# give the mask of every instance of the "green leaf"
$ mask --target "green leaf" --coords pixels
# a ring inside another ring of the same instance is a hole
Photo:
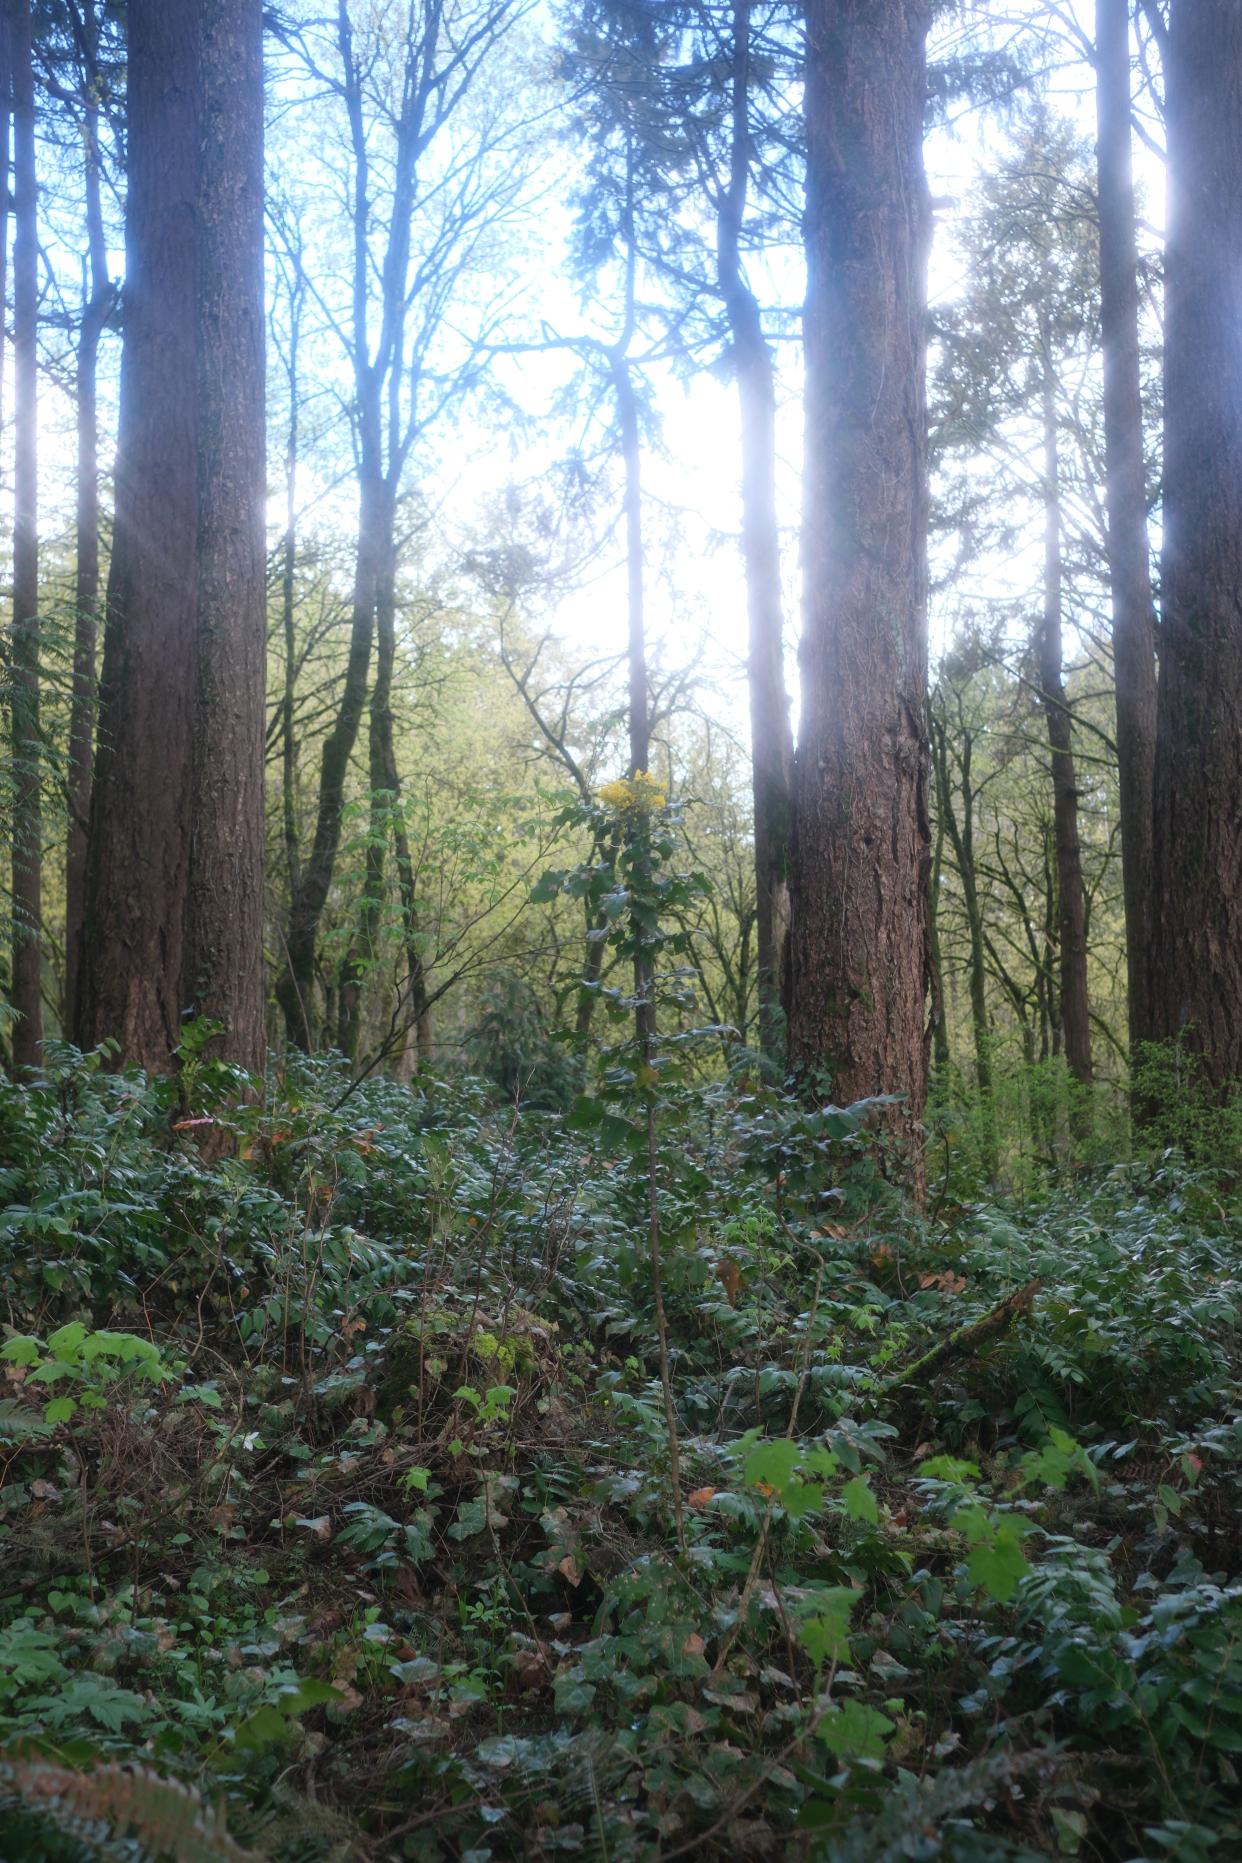
[[[845,1661],[849,1655],[849,1620],[860,1594],[848,1586],[818,1589],[807,1601],[807,1613],[797,1625],[798,1640],[816,1665]]]
[[[8,1340],[0,1354],[0,1359],[17,1365],[28,1366],[37,1362],[41,1353],[39,1341],[32,1335],[18,1335]]]
[[[973,1582],[997,1603],[1006,1604],[1013,1599],[1020,1581],[1031,1570],[1022,1550],[1019,1529],[1012,1523],[1006,1522],[999,1525],[992,1540],[982,1540],[973,1547],[968,1560],[968,1569]]]
[[[895,1723],[878,1710],[854,1700],[849,1700],[827,1715],[817,1728],[817,1736],[830,1751],[841,1759],[881,1760],[891,1737],[896,1730]]]
[[[69,1421],[78,1409],[78,1402],[73,1398],[66,1395],[51,1399],[44,1409],[44,1419],[46,1423],[53,1425]]]
[[[842,1490],[841,1496],[848,1517],[872,1525],[877,1525],[879,1520],[878,1506],[866,1478],[860,1475],[850,1480]]]
[[[48,1343],[48,1352],[64,1359],[73,1359],[87,1336],[87,1329],[81,1322],[73,1321],[63,1326],[50,1336]]]
[[[744,1480],[749,1487],[762,1484],[775,1490],[778,1496],[783,1495],[801,1458],[801,1447],[788,1437],[758,1444],[747,1456],[744,1466]]]

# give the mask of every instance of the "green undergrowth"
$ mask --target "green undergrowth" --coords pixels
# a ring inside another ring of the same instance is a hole
[[[644,1221],[648,1187],[631,1126],[602,1100],[579,1100],[569,1116],[514,1111],[467,1081],[363,1082],[310,1062],[271,1081],[264,1100],[230,1114],[237,1082],[203,1067],[187,1114],[169,1084],[113,1075],[66,1049],[34,1086],[0,1088],[0,1281],[6,1325],[0,1410],[0,1826],[6,1863],[24,1858],[840,1858],[1229,1858],[1242,1848],[1242,1445],[1237,1212],[1228,1183],[1171,1158],[1099,1171],[1020,1209],[941,1203],[935,1219],[915,1219],[870,1174],[862,1109],[806,1111],[744,1078],[689,1091],[657,1136],[664,1287],[681,1480],[675,1497]],[[231,1156],[203,1162],[212,1119],[230,1129]]]

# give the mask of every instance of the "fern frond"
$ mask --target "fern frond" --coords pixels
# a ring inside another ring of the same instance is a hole
[[[82,1772],[38,1758],[0,1758],[0,1803],[43,1817],[53,1828],[98,1849],[121,1837],[137,1840],[153,1858],[169,1858],[174,1863],[259,1863],[256,1853],[241,1848],[232,1840],[222,1816],[206,1805],[196,1789],[135,1764],[106,1763]]]

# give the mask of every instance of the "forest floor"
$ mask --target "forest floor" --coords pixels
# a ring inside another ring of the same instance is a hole
[[[225,1116],[209,1069],[195,1081],[192,1117],[232,1119],[233,1156],[205,1164],[166,1082],[148,1087],[66,1054],[36,1087],[0,1089],[0,1267],[8,1321],[0,1418],[0,1856],[18,1859],[664,1858],[1221,1858],[1242,1853],[1242,1355],[1238,1204],[1223,1174],[1168,1158],[1101,1168],[1019,1203],[946,1202],[916,1219],[871,1176],[853,1122],[738,1083],[690,1091],[660,1126],[662,1245],[679,1482],[675,1493],[645,1221],[646,1180],[624,1120],[587,1100],[570,1117],[500,1108],[469,1083],[348,1083],[327,1063],[282,1078],[266,1105]]]

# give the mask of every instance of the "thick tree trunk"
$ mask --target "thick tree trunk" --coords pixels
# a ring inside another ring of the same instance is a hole
[[[266,622],[264,218],[262,0],[214,0],[200,21],[201,151],[197,396],[199,404],[197,667],[190,860],[182,1002],[224,1026],[218,1052],[251,1071],[262,1070],[266,1053],[264,926]]]
[[[79,1041],[86,1047],[114,1037],[124,1056],[156,1071],[168,1069],[181,1027],[184,917],[188,881],[197,587],[197,425],[195,415],[199,141],[194,0],[131,0],[129,9],[127,254],[115,506],[87,870],[86,947],[76,1010]]]
[[[1166,58],[1169,183],[1165,342],[1165,485],[1151,953],[1152,1033],[1158,1038],[1185,1037],[1212,1085],[1223,1092],[1242,1077],[1242,626],[1242,265],[1242,10],[1231,0],[1173,0]]]
[[[220,0],[208,10],[189,0],[130,0],[129,19],[127,260],[115,517],[88,855],[84,961],[76,1007],[79,1036],[87,1045],[115,1037],[123,1057],[158,1071],[171,1066],[187,1008],[223,1023],[225,1055],[249,1067],[262,1066],[264,1043],[262,950],[263,734],[265,617],[263,391],[261,10],[259,0]]]
[[[93,771],[97,668],[100,566],[97,392],[97,372],[100,341],[113,304],[102,210],[96,65],[97,28],[93,0],[89,0],[82,13],[84,49],[83,76],[84,189],[90,288],[83,305],[76,362],[77,441],[75,530],[76,548],[73,671],[68,760],[68,816],[66,858],[65,984],[64,1027],[74,1027],[84,922],[88,824]]]
[[[1092,1085],[1093,1069],[1087,970],[1086,904],[1078,820],[1078,795],[1072,743],[1072,720],[1063,682],[1061,521],[1058,440],[1054,384],[1045,354],[1043,398],[1045,466],[1045,573],[1044,606],[1038,638],[1038,664],[1041,698],[1049,744],[1054,811],[1060,1007],[1066,1059],[1071,1075],[1086,1089]],[[1089,1118],[1089,1107],[1079,1107],[1080,1123]]]
[[[752,783],[756,878],[760,1047],[779,1063],[785,1050],[781,981],[789,922],[789,854],[793,745],[783,652],[783,606],[776,492],[776,401],[774,372],[757,302],[744,276],[740,247],[750,168],[749,99],[750,65],[749,0],[733,0],[730,179],[717,211],[717,277],[729,324],[740,411],[742,478],[742,546],[748,609],[748,682],[752,751]]]
[[[43,1034],[42,997],[42,849],[37,425],[38,417],[38,244],[34,93],[30,0],[15,0],[10,9],[14,143],[15,220],[13,253],[15,402],[12,675],[12,745],[14,784],[12,829],[13,911],[11,1003],[18,1016],[12,1035],[13,1063],[18,1068],[38,1065]]]
[[[797,752],[787,995],[790,1062],[806,1076],[825,1068],[840,1102],[891,1092],[905,1099],[889,1123],[911,1150],[925,1099],[929,830],[927,803],[925,286],[929,212],[922,153],[927,10],[915,0],[812,0],[808,8],[807,123],[808,129],[806,475],[801,730]]]
[[[1112,601],[1123,886],[1127,945],[1128,1022],[1131,1045],[1151,1039],[1148,936],[1151,918],[1153,791],[1156,727],[1155,629],[1149,553],[1139,339],[1139,301],[1131,143],[1130,0],[1096,0],[1096,50],[1102,342],[1109,565]]]

